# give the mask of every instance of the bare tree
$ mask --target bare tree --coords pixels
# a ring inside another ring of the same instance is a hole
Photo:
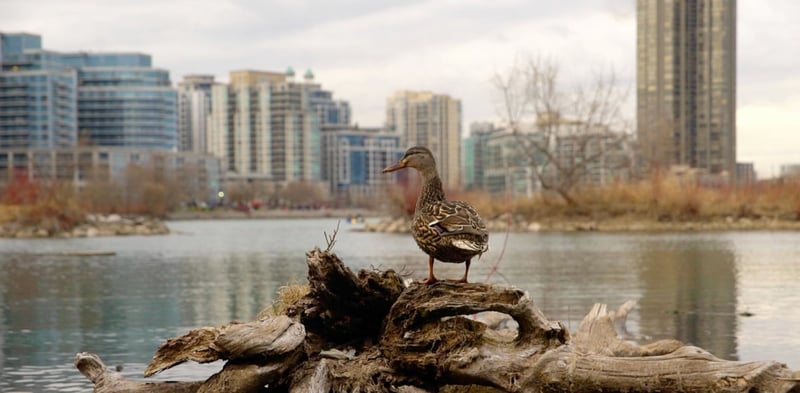
[[[249,202],[254,200],[257,195],[257,191],[253,183],[242,180],[243,181],[227,181],[225,193],[227,199],[233,202]]]
[[[280,193],[283,199],[295,206],[307,206],[320,205],[324,203],[326,199],[324,188],[321,184],[313,182],[303,181],[295,181],[287,184],[287,185]]]
[[[122,185],[123,189],[122,197],[124,207],[122,211],[128,213],[144,214],[154,216],[163,216],[178,206],[179,202],[185,198],[176,174],[156,164],[140,165],[132,163],[125,168],[125,180]]]
[[[501,96],[501,109],[505,120],[532,168],[534,177],[544,190],[553,191],[571,205],[577,204],[572,195],[574,189],[587,180],[587,176],[594,171],[608,171],[631,165],[624,155],[624,145],[630,136],[624,132],[628,127],[621,110],[627,96],[627,90],[620,87],[615,72],[595,75],[591,82],[568,89],[559,84],[559,66],[553,61],[537,57],[524,62],[517,62],[505,75],[497,74],[491,79]]]

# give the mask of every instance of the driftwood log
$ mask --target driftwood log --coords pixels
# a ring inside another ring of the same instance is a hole
[[[528,295],[520,290],[499,286],[440,282],[430,286],[415,284],[406,287],[396,272],[361,271],[354,275],[334,253],[315,249],[307,253],[309,293],[286,307],[285,315],[267,316],[252,322],[196,329],[162,343],[145,372],[146,377],[186,361],[209,362],[222,359],[227,361],[223,369],[203,382],[148,382],[129,380],[105,366],[97,355],[81,352],[75,359],[76,368],[95,384],[94,392],[368,392],[458,392],[470,387],[473,392],[672,392],[800,392],[800,372],[793,372],[781,363],[725,361],[701,349],[668,339],[639,347],[618,338],[618,333],[634,303],[628,302],[610,312],[605,305],[595,305],[572,335],[560,322],[550,321],[537,309]]]

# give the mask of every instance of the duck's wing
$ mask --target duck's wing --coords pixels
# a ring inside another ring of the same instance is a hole
[[[482,219],[475,209],[470,205],[466,203],[457,201],[442,201],[431,206],[428,225],[438,231],[440,235],[445,236],[460,234],[472,234],[483,237],[488,234],[486,226]]]

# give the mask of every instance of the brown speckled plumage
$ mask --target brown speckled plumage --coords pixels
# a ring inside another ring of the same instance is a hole
[[[411,228],[414,239],[420,248],[429,255],[429,278],[422,282],[431,283],[438,281],[433,273],[433,259],[454,263],[466,263],[465,275],[459,281],[466,282],[471,258],[488,251],[488,232],[482,219],[474,208],[466,202],[447,200],[445,196],[432,153],[425,147],[418,146],[410,148],[396,165],[386,168],[383,172],[390,172],[408,167],[414,168],[421,174],[423,183],[417,202]]]

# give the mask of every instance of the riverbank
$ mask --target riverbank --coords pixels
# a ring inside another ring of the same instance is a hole
[[[674,232],[697,231],[734,231],[757,230],[800,230],[800,221],[764,217],[758,218],[739,218],[729,217],[699,221],[656,220],[645,217],[619,217],[599,219],[554,217],[537,220],[528,220],[520,216],[511,217],[506,215],[493,219],[487,220],[487,226],[490,231],[533,232],[572,232],[587,231],[610,232]],[[378,221],[366,223],[363,231],[370,232],[405,233],[410,231],[410,218],[384,218]]]
[[[96,214],[87,214],[85,220],[70,228],[62,228],[51,223],[44,223],[33,224],[16,221],[0,223],[0,238],[70,238],[116,236],[139,235],[146,236],[167,234],[171,232],[165,223],[159,219],[141,216],[122,216],[115,214],[106,215]]]
[[[359,220],[360,219],[380,217],[380,213],[373,210],[354,208],[346,208],[342,209],[262,209],[245,211],[230,209],[198,210],[183,210],[170,213],[167,216],[167,220],[196,220],[219,219],[261,219],[310,218],[341,218],[342,220],[351,219]]]
[[[510,216],[506,214],[487,220],[487,227],[494,232],[576,232],[585,231],[608,232],[675,232],[698,231],[800,230],[800,221],[766,217],[756,218],[738,218],[730,217],[700,220],[661,220],[637,216],[627,216],[597,219],[568,217],[552,217],[535,220],[527,219],[520,215]],[[410,229],[410,217],[394,218],[382,216],[377,212],[365,209],[320,209],[316,210],[257,210],[249,212],[230,210],[198,211],[182,211],[169,214],[165,221],[219,220],[340,218],[344,223],[364,223],[357,230],[367,232],[396,233],[408,233]],[[140,216],[130,216],[89,214],[85,221],[69,229],[61,230],[52,225],[37,225],[8,222],[0,224],[0,238],[71,238],[140,235],[161,235],[171,233],[164,220]]]

